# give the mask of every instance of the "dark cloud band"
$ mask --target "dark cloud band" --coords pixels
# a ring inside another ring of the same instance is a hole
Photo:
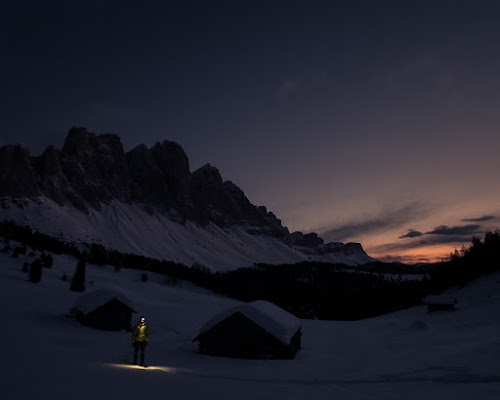
[[[344,241],[364,235],[379,232],[386,230],[400,227],[428,213],[428,209],[422,205],[417,203],[412,203],[398,209],[383,213],[376,217],[366,219],[362,221],[345,224],[340,227],[321,232],[321,236],[327,240],[338,241]]]
[[[481,232],[481,226],[478,224],[470,224],[466,225],[449,227],[445,225],[438,226],[431,231],[426,232],[426,234],[433,235],[459,236],[471,236]]]
[[[465,218],[461,220],[464,222],[483,222],[490,221],[496,219],[496,216],[491,215],[487,215],[482,217],[476,218]]]
[[[403,235],[399,237],[400,239],[407,238],[413,238],[422,236],[423,234],[422,232],[411,229],[410,229],[407,234]]]

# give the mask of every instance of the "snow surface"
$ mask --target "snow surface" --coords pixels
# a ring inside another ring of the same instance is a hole
[[[427,296],[424,300],[425,304],[432,305],[440,305],[444,304],[449,305],[455,305],[457,302],[456,298],[455,298],[451,296],[445,296],[436,295],[432,296]]]
[[[237,313],[241,313],[280,341],[285,344],[289,344],[293,336],[301,326],[298,318],[270,302],[262,300],[259,300],[248,303],[244,303],[227,309],[217,314],[209,320],[202,326],[198,335],[208,331],[221,322],[231,316]]]
[[[302,320],[302,348],[293,360],[242,360],[197,354],[197,344],[190,342],[205,321],[215,314],[240,303],[186,283],[175,287],[167,285],[161,275],[149,273],[147,283],[140,280],[142,272],[123,269],[116,273],[112,267],[86,265],[87,291],[113,285],[120,288],[135,303],[137,313],[146,315],[150,331],[150,343],[146,352],[147,369],[131,366],[132,350],[130,332],[101,331],[83,326],[67,315],[79,294],[69,290],[70,282],[61,280],[61,275],[73,276],[78,261],[68,256],[54,256],[53,268],[43,270],[42,281],[34,285],[21,270],[24,261],[32,261],[33,257],[12,258],[0,252],[0,314],[3,321],[0,338],[3,345],[0,372],[1,397],[8,400],[49,399],[128,399],[149,398],[190,399],[277,399],[296,400],[343,399],[424,400],[500,399],[500,273],[481,279],[460,290],[450,290],[447,294],[457,298],[459,306],[456,311],[427,313],[425,305],[379,317],[353,322]]]
[[[346,254],[342,252],[320,255],[308,255],[268,235],[252,235],[239,225],[225,230],[213,224],[204,229],[192,222],[178,223],[167,216],[156,212],[151,215],[145,212],[139,205],[127,204],[115,200],[111,205],[104,205],[100,211],[91,208],[87,214],[70,206],[61,206],[47,198],[40,198],[35,201],[30,201],[22,208],[15,205],[0,209],[0,220],[7,219],[24,225],[28,225],[40,232],[70,241],[94,242],[122,252],[139,254],[149,257],[177,262],[190,266],[194,264],[205,266],[213,270],[227,270],[252,266],[256,263],[278,264],[291,263],[310,260],[343,263],[347,265],[357,265],[366,263],[373,260],[364,253]]]

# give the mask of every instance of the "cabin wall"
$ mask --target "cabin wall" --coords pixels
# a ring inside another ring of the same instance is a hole
[[[83,324],[95,328],[105,330],[131,330],[131,317],[132,311],[120,302],[114,300],[107,303],[93,311],[85,315],[81,314],[76,316]]]
[[[296,346],[291,344],[286,346],[265,330],[250,320],[240,313],[236,313],[222,322],[200,337],[200,352],[207,354],[231,357],[246,358],[291,358],[295,354]],[[298,337],[300,348],[300,334]]]

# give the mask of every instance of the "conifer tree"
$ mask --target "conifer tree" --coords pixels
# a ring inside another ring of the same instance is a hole
[[[74,275],[70,286],[70,290],[77,292],[85,292],[85,278],[86,256],[86,251],[81,256],[77,264],[76,270]]]
[[[34,283],[38,283],[41,279],[42,275],[42,265],[40,259],[37,259],[32,262],[30,266],[29,277],[29,281]]]
[[[22,270],[22,272],[27,273],[30,271],[30,264],[27,262],[26,261],[23,265]]]

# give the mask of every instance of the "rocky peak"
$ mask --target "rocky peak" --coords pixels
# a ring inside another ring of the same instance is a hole
[[[203,183],[208,186],[213,186],[222,185],[223,181],[222,177],[218,169],[208,163],[193,172],[192,177],[193,180],[200,183]]]
[[[86,151],[91,148],[96,146],[96,138],[95,134],[88,132],[86,128],[80,127],[72,127],[69,131],[61,151],[67,154],[77,154]]]
[[[61,152],[63,155],[78,156],[78,158],[83,159],[91,158],[97,156],[109,158],[111,162],[119,163],[123,163],[124,159],[124,150],[119,136],[112,134],[105,134],[97,135],[93,133],[89,133],[85,128],[74,128],[76,127],[70,129],[62,149]]]
[[[7,145],[0,148],[0,196],[25,197],[32,197],[39,194],[38,186],[36,182],[35,173],[31,164],[29,152],[26,148],[20,145]]]
[[[125,157],[123,146],[120,137],[114,134],[107,133],[97,136],[97,141],[98,145],[97,149],[96,149],[98,153],[109,155],[115,162],[123,162]]]
[[[153,170],[160,171],[162,170],[159,167],[156,159],[151,150],[142,144],[133,149],[126,153],[126,157],[130,170],[133,175],[142,176]]]
[[[154,155],[151,150],[144,145],[139,145],[127,153],[126,156],[129,171],[130,171],[132,183],[131,191],[132,201],[139,202],[150,203],[157,206],[163,211],[169,208],[165,201],[168,196],[168,191],[167,180],[163,172],[160,168]]]
[[[224,181],[218,169],[207,163],[192,174],[192,187],[191,191],[193,200],[195,207],[198,212],[198,216],[205,224],[209,221],[215,222],[217,225],[226,227],[236,225],[244,225],[250,232],[258,234],[267,234],[277,237],[281,237],[288,234],[288,230],[281,225],[281,221],[276,218],[273,213],[268,213],[265,207],[257,207],[252,204],[241,189],[231,181]]]
[[[73,193],[71,188],[62,169],[60,161],[60,155],[54,146],[50,146],[39,156],[32,159],[32,164],[37,173],[37,179],[41,192],[43,193],[60,205],[64,204],[67,199],[73,199],[77,203],[79,208],[84,208],[83,204],[77,199],[77,195]]]
[[[34,157],[34,164],[39,174],[43,177],[53,176],[61,173],[61,168],[59,160],[59,153],[56,148],[52,144],[38,157]]]
[[[291,243],[297,246],[308,247],[313,247],[321,245],[324,243],[323,239],[319,237],[316,233],[312,232],[313,233],[304,234],[300,231],[296,231],[291,234]]]
[[[175,142],[167,141],[163,141],[160,145],[159,141],[151,148],[151,152],[155,158],[158,166],[163,173],[168,190],[168,202],[183,214],[189,214],[192,207],[190,195],[190,184],[191,174],[189,170],[189,161],[187,156],[181,146]]]
[[[151,149],[151,151],[155,157],[160,168],[166,173],[172,176],[176,174],[185,175],[189,175],[189,160],[182,147],[177,143],[165,140],[160,144],[158,141]]]
[[[33,168],[31,165],[29,151],[24,147],[20,145],[7,145],[0,148],[0,196],[25,197],[31,197],[39,194],[39,190],[37,185]]]

